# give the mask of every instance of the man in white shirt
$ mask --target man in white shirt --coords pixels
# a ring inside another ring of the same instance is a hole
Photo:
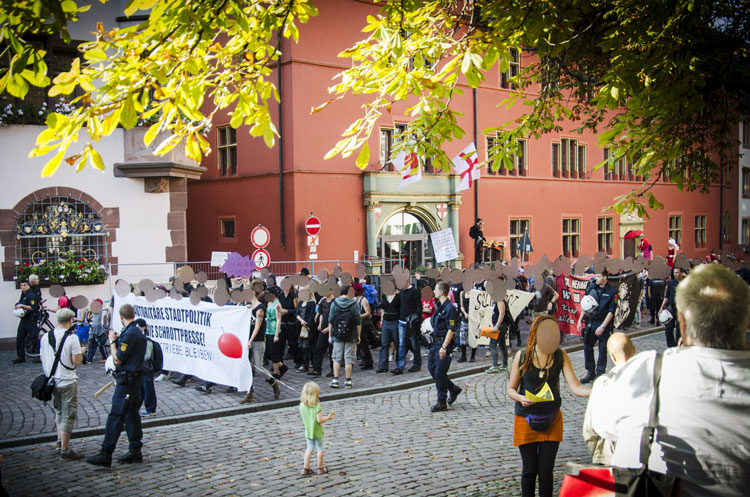
[[[750,320],[750,288],[736,275],[718,263],[698,266],[678,285],[676,299],[683,347],[671,348],[664,352],[658,404],[655,439],[652,445],[648,466],[652,470],[679,478],[680,497],[709,496],[746,496],[750,483],[750,355],[746,334]],[[649,408],[654,391],[653,382],[655,351],[648,351],[637,355],[625,364],[589,403],[594,429],[599,435],[616,442],[612,465],[639,469],[640,438],[643,428],[648,422]]]
[[[81,363],[83,358],[79,340],[73,331],[63,340],[66,331],[72,328],[75,314],[72,310],[63,307],[56,314],[58,324],[52,333],[54,334],[54,347],[50,342],[50,338],[46,333],[41,339],[41,346],[40,350],[43,369],[46,375],[50,375],[57,351],[62,343],[62,350],[59,362],[54,375],[55,383],[53,398],[53,404],[56,414],[56,422],[60,447],[60,459],[65,460],[79,459],[83,457],[70,448],[70,439],[77,415],[78,378],[75,369]]]

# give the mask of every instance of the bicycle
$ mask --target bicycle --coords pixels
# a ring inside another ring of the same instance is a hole
[[[30,358],[38,358],[40,355],[40,339],[43,334],[53,330],[54,326],[49,318],[49,311],[44,306],[45,300],[42,300],[38,311],[37,312],[36,323],[38,331],[37,337],[27,336],[25,339],[24,347],[25,355]]]

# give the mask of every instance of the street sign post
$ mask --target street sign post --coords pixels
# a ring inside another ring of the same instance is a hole
[[[271,261],[269,253],[263,249],[258,249],[253,252],[252,257],[254,262],[258,269],[262,269],[268,266]]]
[[[270,233],[268,229],[261,225],[259,225],[252,229],[251,236],[251,241],[254,246],[259,249],[263,249],[269,245],[270,239]]]

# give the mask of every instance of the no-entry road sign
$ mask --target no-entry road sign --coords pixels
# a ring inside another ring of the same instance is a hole
[[[310,216],[305,223],[305,228],[308,235],[315,235],[319,234],[321,228],[321,224],[319,219],[314,216]]]

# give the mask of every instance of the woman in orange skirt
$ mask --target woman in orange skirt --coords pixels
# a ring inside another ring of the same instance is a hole
[[[519,447],[522,460],[522,497],[534,497],[537,477],[539,478],[539,497],[551,497],[553,492],[553,472],[557,451],[563,435],[563,417],[560,410],[561,402],[559,387],[559,378],[562,371],[566,381],[575,395],[586,397],[590,395],[590,389],[581,385],[575,374],[570,360],[565,351],[559,349],[560,333],[554,317],[540,314],[532,323],[527,348],[518,352],[514,357],[507,389],[508,396],[515,401],[514,445]]]

